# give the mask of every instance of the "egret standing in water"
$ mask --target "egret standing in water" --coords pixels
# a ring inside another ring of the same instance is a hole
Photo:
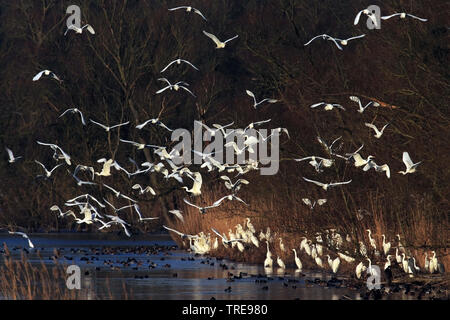
[[[269,242],[267,241],[266,240],[267,248],[266,258],[264,262],[264,267],[267,268],[272,268],[273,264],[273,261],[271,257],[272,255],[269,249]]]
[[[294,252],[295,258],[294,258],[296,266],[297,266],[297,270],[301,271],[302,269],[302,264],[300,259],[298,258],[297,253],[295,248],[291,250],[295,251]]]

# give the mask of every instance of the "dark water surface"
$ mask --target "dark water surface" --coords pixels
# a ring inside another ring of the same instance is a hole
[[[280,273],[274,268],[269,280],[257,275],[267,275],[261,264],[245,264],[193,255],[176,247],[169,235],[163,234],[137,236],[130,239],[112,235],[100,234],[34,234],[29,235],[35,246],[27,255],[28,261],[37,266],[43,261],[50,266],[55,263],[52,257],[55,249],[59,250],[58,263],[62,265],[78,265],[81,269],[81,295],[83,299],[126,299],[205,300],[213,298],[223,300],[232,299],[255,300],[279,300],[305,299],[322,300],[338,299],[345,295],[353,299],[361,299],[358,291],[346,288],[329,288],[305,282],[318,278],[326,281],[332,279],[329,273],[314,273],[305,271],[302,275],[289,268],[285,270],[287,275]],[[28,248],[26,239],[16,236],[0,234],[0,244],[6,243],[14,260],[20,258],[24,248]],[[242,278],[227,282],[229,272],[237,276],[242,272]],[[155,246],[167,246],[162,250],[154,250]],[[0,265],[5,262],[0,254]],[[225,264],[229,269],[224,269],[220,264]],[[263,283],[258,280],[268,280]],[[38,250],[42,259],[37,255]],[[231,290],[224,291],[231,286]]]

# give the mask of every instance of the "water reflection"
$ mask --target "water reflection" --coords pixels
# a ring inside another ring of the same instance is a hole
[[[320,300],[340,299],[344,294],[355,300],[361,298],[357,292],[346,288],[328,288],[305,282],[316,278],[327,280],[331,277],[327,274],[302,272],[306,277],[292,269],[276,268],[275,275],[273,268],[265,268],[261,265],[237,263],[224,260],[219,262],[214,259],[207,260],[203,257],[192,258],[190,254],[177,249],[154,251],[145,249],[155,245],[176,246],[168,235],[155,235],[144,237],[138,237],[132,240],[106,235],[66,234],[49,235],[31,235],[36,248],[27,255],[29,261],[37,265],[43,261],[46,264],[53,265],[55,252],[59,255],[57,262],[64,265],[78,264],[82,271],[82,282],[81,299],[161,299],[166,300],[175,299],[180,300],[203,299],[214,299],[274,300],[309,299]],[[6,243],[10,249],[13,259],[20,259],[24,242],[19,238],[0,235],[0,243]],[[266,274],[270,278],[258,276]],[[66,279],[61,279],[62,286]],[[232,279],[237,275],[239,279]],[[228,268],[223,268],[224,263]]]

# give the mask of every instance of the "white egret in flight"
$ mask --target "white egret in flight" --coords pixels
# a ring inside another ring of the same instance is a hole
[[[204,34],[215,42],[216,46],[216,50],[217,49],[225,48],[227,42],[231,41],[237,38],[239,36],[237,35],[223,42],[221,41],[214,35],[205,31],[203,31]]]
[[[413,173],[415,172],[417,167],[422,161],[416,162],[418,163],[413,163],[410,157],[408,152],[403,152],[403,163],[405,164],[406,168],[406,170],[404,171],[400,171],[398,172],[404,175],[405,175],[409,173]]]

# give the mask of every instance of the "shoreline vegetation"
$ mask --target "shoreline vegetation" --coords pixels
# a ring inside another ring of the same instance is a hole
[[[128,288],[122,279],[122,292],[111,290],[110,280],[106,280],[106,285],[104,289],[93,288],[95,281],[95,273],[82,269],[85,276],[80,290],[70,290],[66,287],[67,275],[66,270],[68,266],[67,262],[61,263],[58,250],[54,249],[53,263],[44,262],[45,258],[38,253],[39,259],[31,262],[27,259],[28,252],[21,250],[20,257],[13,259],[9,248],[4,244],[1,252],[0,275],[0,300],[82,300],[87,299],[91,300],[106,299],[110,300],[117,299],[131,300],[135,299],[132,288]],[[381,290],[368,290],[364,283],[358,280],[340,274],[328,281],[317,278],[304,280],[306,286],[316,285],[326,288],[346,288],[358,292],[363,300],[368,299],[378,300],[389,294],[389,299],[394,299],[400,295],[407,296],[422,300],[449,300],[448,286],[450,279],[444,275],[423,275],[413,278],[407,276],[399,277],[388,284],[384,281],[381,282]],[[245,275],[258,279],[254,282],[274,280],[275,274],[261,275]],[[277,277],[287,277],[288,281],[292,283],[298,282],[299,278],[288,278],[294,275],[287,273],[282,274],[276,273]],[[229,277],[232,281],[239,281],[243,275]],[[349,296],[344,294],[340,300],[353,300]],[[206,261],[211,261],[212,258],[206,257]],[[217,261],[222,261],[222,258],[217,258]],[[254,290],[261,290],[259,286]]]
[[[305,236],[315,245],[318,232],[322,237],[324,269],[329,270],[326,254],[336,258],[340,251],[356,258],[351,264],[342,260],[338,274],[354,276],[356,264],[368,261],[359,249],[362,241],[372,262],[383,267],[387,257],[371,249],[371,236],[381,252],[383,233],[392,245],[390,252],[394,261],[398,234],[408,256],[415,257],[417,266],[423,271],[426,252],[429,259],[433,250],[446,271],[442,285],[448,289],[448,273],[450,269],[449,241],[450,155],[446,137],[450,136],[449,99],[450,95],[448,33],[446,11],[430,0],[414,1],[414,12],[429,19],[427,23],[390,19],[360,42],[353,43],[342,52],[324,40],[305,47],[304,43],[318,32],[332,33],[336,36],[369,32],[362,23],[355,27],[349,22],[366,3],[357,1],[342,5],[330,0],[313,3],[301,1],[294,6],[290,1],[242,2],[197,0],[195,5],[212,17],[225,17],[207,20],[212,30],[220,30],[224,38],[238,34],[239,38],[223,51],[213,49],[209,40],[201,34],[205,22],[194,16],[167,13],[171,1],[143,1],[111,6],[105,1],[80,0],[84,19],[95,27],[97,35],[63,36],[66,22],[61,20],[62,2],[46,6],[45,1],[1,2],[0,33],[0,144],[13,147],[25,159],[9,165],[5,151],[0,162],[0,228],[11,230],[96,232],[96,226],[78,225],[71,217],[61,219],[48,208],[90,191],[101,199],[101,193],[92,186],[80,188],[67,170],[56,170],[51,179],[36,179],[41,170],[33,160],[55,163],[47,149],[39,147],[36,142],[42,140],[63,145],[76,162],[102,169],[96,160],[107,157],[131,168],[128,158],[157,163],[158,158],[147,150],[141,151],[120,143],[119,138],[138,139],[136,131],[122,128],[116,134],[80,124],[78,117],[58,117],[67,108],[78,107],[93,119],[115,123],[131,120],[137,123],[158,116],[170,128],[193,128],[194,120],[202,120],[205,124],[235,122],[236,129],[254,121],[272,119],[270,128],[287,127],[291,138],[280,137],[280,170],[276,176],[261,176],[257,170],[244,175],[250,184],[244,185],[238,194],[249,206],[230,201],[204,214],[182,202],[185,197],[198,205],[209,205],[228,194],[219,173],[205,174],[200,197],[191,197],[175,182],[155,173],[130,179],[118,171],[98,180],[139,198],[140,211],[147,217],[160,217],[155,221],[140,223],[133,209],[121,211],[120,217],[132,224],[130,230],[135,234],[161,230],[162,224],[187,234],[213,234],[211,227],[226,235],[250,219],[258,234],[270,228],[273,237],[269,244],[275,267],[277,255],[288,265],[293,266],[295,248],[306,270],[317,270],[316,262],[299,247]],[[330,156],[317,141],[318,136],[329,142],[341,136],[337,149],[340,153],[352,152],[363,145],[362,154],[374,156],[378,164],[388,163],[392,174],[390,178],[373,170],[364,172],[350,163],[337,160],[318,177],[313,167],[291,159],[313,155]],[[155,95],[161,68],[180,54],[192,61],[202,72],[179,68],[170,77],[189,82],[197,100],[188,95]],[[257,247],[248,244],[242,253],[236,248],[224,248],[219,240],[219,248],[208,253],[212,256],[253,263],[263,263],[267,250],[265,240]],[[279,98],[280,102],[255,109],[245,92],[246,88]],[[44,67],[54,70],[66,80],[61,83],[31,81],[32,75]],[[352,180],[352,184],[326,191],[303,181],[302,177],[316,178],[323,182]],[[142,132],[142,139],[151,144],[164,145],[170,138],[151,126]],[[381,107],[369,107],[363,114],[357,113],[357,105],[348,98],[352,95],[377,99]],[[342,104],[347,111],[328,112],[309,109],[310,104],[324,100]],[[414,174],[398,174],[404,167],[401,154],[407,150],[415,161],[423,161]],[[24,260],[25,265],[11,264],[6,267],[12,277],[16,271],[36,277],[46,277],[57,269],[38,276]],[[375,138],[363,122],[390,123],[380,140]],[[133,183],[149,185],[157,191],[156,196],[132,194]],[[303,198],[328,200],[325,204],[311,209],[303,203]],[[343,240],[338,249],[324,238],[338,233]],[[383,12],[399,11],[395,1],[383,1]],[[188,249],[190,243],[171,233],[174,240],[182,248]],[[393,262],[394,281],[405,277]],[[173,209],[181,209],[184,223],[169,213]],[[32,297],[39,293],[17,291],[17,296]],[[420,273],[408,280],[413,282],[421,278]],[[13,282],[8,290],[20,290]],[[109,229],[118,232],[122,227],[114,226]],[[17,278],[27,284],[31,278]],[[279,248],[280,237],[286,250]],[[48,295],[48,288],[38,294]]]

